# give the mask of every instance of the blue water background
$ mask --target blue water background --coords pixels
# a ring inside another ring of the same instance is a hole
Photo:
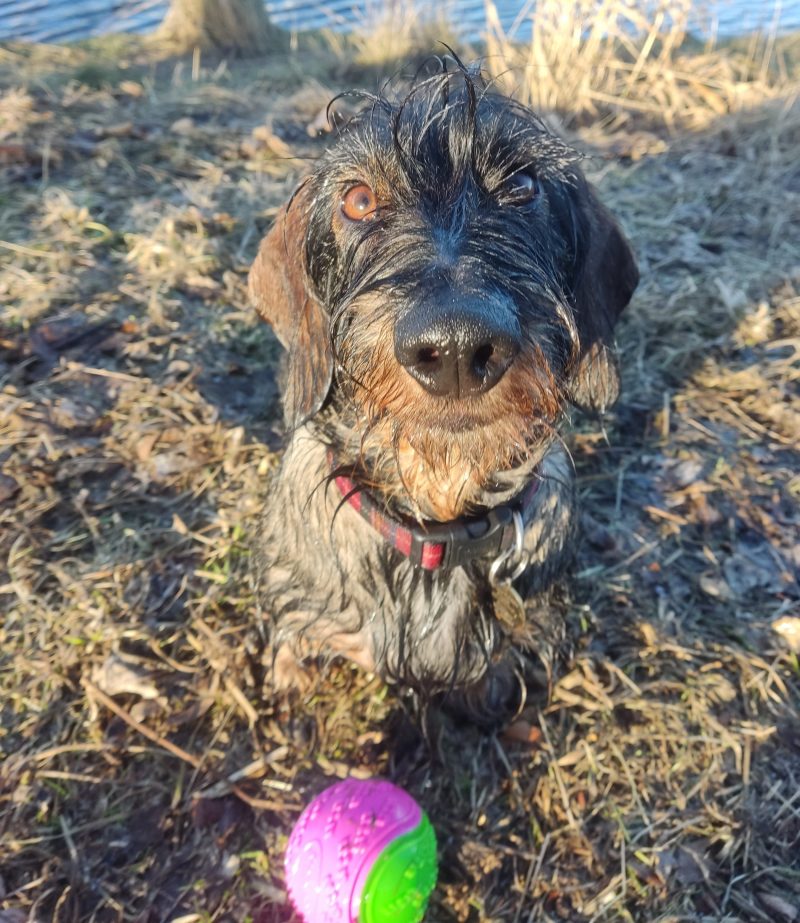
[[[40,42],[62,42],[117,32],[146,33],[156,28],[162,20],[168,4],[167,0],[0,0],[0,39],[21,39]],[[800,0],[709,0],[697,3],[697,12],[692,31],[703,37],[713,34],[728,37],[771,28],[775,22],[781,32],[800,30]],[[266,0],[266,6],[274,23],[289,30],[329,27],[336,29],[350,29],[374,17],[387,5],[370,0]],[[483,0],[436,3],[437,10],[443,10],[468,40],[480,36],[485,17]],[[508,0],[495,0],[503,27],[508,30],[516,24],[516,36],[522,39],[534,4]],[[430,9],[432,5],[421,0],[416,5],[421,10]]]

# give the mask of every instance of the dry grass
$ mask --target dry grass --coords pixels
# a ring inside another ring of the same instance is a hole
[[[365,14],[362,22],[350,32],[325,31],[325,40],[330,50],[341,62],[368,69],[377,67],[385,73],[399,66],[407,66],[412,59],[445,51],[444,44],[454,46],[457,42],[456,33],[452,25],[454,6],[452,0],[446,0],[433,9],[417,0],[393,0],[389,4],[377,0],[368,0],[364,8]]]
[[[567,124],[603,118],[616,129],[634,120],[668,128],[703,128],[724,114],[740,112],[779,93],[795,80],[798,40],[776,41],[776,36],[755,34],[743,47],[729,47],[721,54],[710,41],[701,51],[687,31],[695,3],[690,0],[664,0],[646,6],[635,0],[541,0],[528,6],[523,22],[530,27],[530,39],[522,42],[502,28],[493,0],[487,0],[487,65],[501,85],[540,112],[558,113]]]
[[[752,83],[754,107],[720,116],[711,106],[692,132],[606,135],[598,125],[577,134],[590,173],[634,240],[644,281],[620,332],[626,391],[604,438],[595,424],[576,419],[573,446],[580,476],[586,537],[574,576],[554,599],[573,644],[556,666],[552,697],[534,701],[510,732],[493,738],[431,714],[421,735],[412,703],[348,666],[322,673],[304,702],[275,699],[264,686],[264,644],[246,577],[249,536],[266,474],[277,458],[276,344],[247,305],[243,280],[259,236],[320,142],[308,134],[324,92],[312,76],[336,92],[339,63],[301,54],[255,66],[138,63],[117,52],[112,66],[75,49],[0,60],[0,298],[0,755],[0,921],[47,923],[289,921],[280,859],[293,818],[309,797],[339,775],[385,773],[410,789],[430,813],[440,838],[441,877],[428,917],[431,922],[800,921],[800,592],[799,313],[800,121],[791,93]]]

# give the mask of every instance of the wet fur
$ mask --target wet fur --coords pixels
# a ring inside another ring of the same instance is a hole
[[[385,676],[426,688],[473,687],[489,702],[505,695],[515,645],[537,645],[536,625],[503,626],[496,616],[486,560],[448,571],[423,572],[382,541],[330,484],[329,450],[348,473],[385,500],[392,513],[426,521],[445,521],[490,507],[516,494],[533,474],[541,479],[536,516],[524,538],[528,567],[518,585],[533,601],[563,567],[573,542],[574,491],[572,470],[557,431],[568,401],[595,410],[605,410],[619,393],[612,329],[639,278],[628,244],[581,174],[576,154],[525,108],[496,93],[477,76],[460,67],[416,83],[398,102],[383,96],[371,98],[296,191],[262,244],[250,275],[251,294],[261,315],[272,323],[288,354],[283,401],[290,442],[269,496],[256,546],[258,600],[272,621],[278,683],[302,682],[302,659],[324,653],[342,654]],[[403,315],[443,291],[508,304],[524,333],[522,350],[503,378],[490,391],[467,399],[430,396],[398,363],[393,352],[393,327]],[[344,192],[356,183],[369,183],[382,205],[372,221],[346,222],[338,209]],[[535,172],[541,192],[532,205],[521,207],[504,200],[504,182],[521,169]]]

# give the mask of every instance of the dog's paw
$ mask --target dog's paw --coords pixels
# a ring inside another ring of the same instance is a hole
[[[458,719],[463,719],[488,730],[495,730],[503,727],[515,718],[524,704],[526,696],[524,680],[510,659],[505,659],[493,665],[481,680],[461,690],[447,693],[443,701],[444,709]]]
[[[305,694],[311,689],[312,681],[309,671],[286,644],[277,649],[273,659],[271,680],[273,690],[279,692],[286,692],[293,691]]]

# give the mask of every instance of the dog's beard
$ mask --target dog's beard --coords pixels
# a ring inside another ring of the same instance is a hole
[[[341,446],[348,460],[357,464],[367,485],[419,519],[448,521],[480,507],[485,493],[496,486],[496,476],[511,469],[534,466],[558,437],[556,428],[564,403],[559,377],[539,345],[526,345],[503,377],[489,392],[461,399],[431,396],[399,365],[387,343],[393,342],[372,324],[368,334],[344,338],[340,348],[337,378],[345,404],[340,410],[347,418],[348,445]]]

